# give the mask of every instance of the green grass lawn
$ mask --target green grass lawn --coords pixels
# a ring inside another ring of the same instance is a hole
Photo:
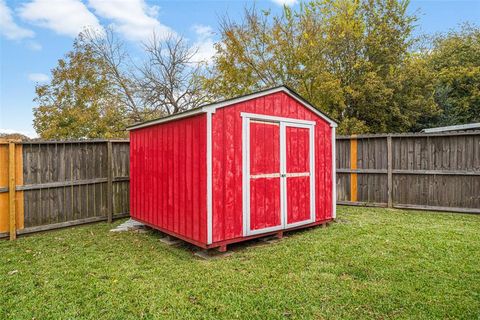
[[[111,224],[102,223],[23,237],[14,242],[0,241],[0,319],[135,319],[139,318],[200,319],[363,319],[367,318],[440,319],[451,318],[480,319],[480,216],[352,207],[338,207],[338,221],[325,229],[317,228],[287,234],[287,238],[275,243],[258,245],[259,241],[235,246],[231,256],[207,261],[196,258],[190,246],[171,247],[161,243],[157,232],[137,233],[110,233]]]

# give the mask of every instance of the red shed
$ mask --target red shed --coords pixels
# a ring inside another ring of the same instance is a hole
[[[224,251],[227,244],[275,233],[281,235],[282,231],[324,223],[335,218],[335,122],[319,111],[289,88],[282,86],[211,104],[163,118],[130,126],[130,213],[132,218],[161,231],[204,248],[220,247]]]

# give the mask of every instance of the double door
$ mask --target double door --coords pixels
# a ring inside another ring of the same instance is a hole
[[[294,119],[242,113],[243,121],[243,167],[244,235],[247,236],[289,228],[311,223],[315,221],[314,162],[314,122]]]

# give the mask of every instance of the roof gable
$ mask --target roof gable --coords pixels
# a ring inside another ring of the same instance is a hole
[[[184,118],[203,113],[214,113],[216,109],[222,108],[268,95],[274,93],[283,92],[297,101],[306,108],[323,119],[333,127],[337,127],[337,123],[326,115],[320,111],[297,93],[286,86],[280,86],[271,88],[259,91],[249,94],[209,104],[193,109],[165,117],[140,123],[127,127],[127,130],[133,130],[179,119]]]

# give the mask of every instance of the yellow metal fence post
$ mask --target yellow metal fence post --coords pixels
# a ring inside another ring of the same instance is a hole
[[[16,219],[15,198],[16,194],[15,171],[15,142],[9,142],[9,201],[9,230],[10,240],[16,239]]]

